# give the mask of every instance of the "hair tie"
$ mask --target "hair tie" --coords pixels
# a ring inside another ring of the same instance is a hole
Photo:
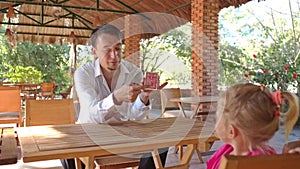
[[[280,116],[280,111],[279,113],[280,106],[282,102],[282,96],[280,91],[278,90],[272,93],[272,100],[276,105],[276,110],[274,114],[274,116]]]

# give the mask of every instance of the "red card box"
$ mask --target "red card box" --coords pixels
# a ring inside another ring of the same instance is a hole
[[[158,73],[154,72],[146,72],[145,85],[149,85],[151,89],[157,89],[159,85],[159,77]]]

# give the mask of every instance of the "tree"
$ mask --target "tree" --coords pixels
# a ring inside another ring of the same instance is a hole
[[[299,11],[292,10],[290,0],[288,0],[290,9],[288,13],[283,13],[268,7],[267,11],[268,13],[263,16],[256,13],[258,7],[254,8],[246,7],[243,13],[241,8],[235,11],[233,9],[229,10],[220,16],[220,22],[234,20],[242,25],[237,27],[235,34],[239,34],[241,41],[240,43],[233,43],[230,40],[232,36],[225,35],[230,31],[225,29],[224,25],[220,24],[220,32],[221,32],[219,57],[224,66],[224,72],[231,73],[233,79],[236,77],[243,78],[248,81],[267,85],[274,90],[278,89],[291,91],[299,94],[300,81],[299,80],[299,67],[300,63],[299,56],[300,46],[299,42],[300,30],[295,28],[299,28]],[[226,84],[231,81],[225,78],[224,78],[222,84]],[[236,18],[232,18],[232,15],[243,16]],[[229,15],[232,11],[235,14]],[[248,16],[244,14],[248,12]],[[247,22],[243,22],[246,18]],[[296,1],[299,5],[299,0]],[[252,19],[249,19],[251,15]]]
[[[20,76],[20,72],[15,72],[18,70],[22,70],[24,71],[28,69],[35,70],[30,72],[32,73],[36,72],[36,74],[31,76],[37,76],[41,71],[42,75],[41,80],[35,82],[43,82],[52,81],[51,77],[55,77],[56,84],[58,85],[57,91],[66,90],[71,83],[71,78],[69,75],[70,69],[68,61],[69,59],[69,45],[47,44],[37,44],[29,42],[18,42],[16,47],[11,46],[7,41],[5,36],[0,35],[0,49],[1,61],[0,65],[2,76],[2,80],[5,80],[6,77],[8,81],[23,81],[30,82],[30,76],[22,78],[17,78],[15,77]],[[17,73],[13,77],[13,72]]]
[[[191,73],[190,75],[191,67],[190,63],[191,53],[191,44],[187,42],[191,42],[191,27],[190,23],[180,27],[172,30],[162,35],[153,37],[153,38],[141,40],[140,44],[141,48],[141,68],[144,73],[148,71],[151,72],[158,72],[163,79],[163,81],[167,81],[171,84],[175,85],[184,84],[190,84],[191,78]],[[177,71],[171,71],[166,69],[168,69],[166,65],[170,65],[171,62],[173,67],[180,65],[180,64],[185,66],[185,70]],[[179,59],[174,61],[174,57]]]

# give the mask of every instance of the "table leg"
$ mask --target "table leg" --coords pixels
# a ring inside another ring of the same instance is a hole
[[[187,118],[186,117],[186,114],[185,113],[182,105],[181,102],[176,103],[178,104],[178,106],[180,109],[182,113],[183,117]]]
[[[196,149],[195,150],[197,154],[198,158],[201,163],[204,163],[202,156],[199,149],[197,147],[199,146],[196,146]]]
[[[91,156],[87,157],[80,157],[79,160],[80,158],[79,162],[76,157],[76,162],[78,161],[78,164],[76,164],[77,168],[77,169],[81,169],[81,165],[80,162],[79,164],[80,160],[85,164],[85,169],[94,169],[95,165],[94,164],[94,158],[95,160],[94,156]]]
[[[196,108],[193,112],[193,113],[190,118],[193,119],[196,115],[200,107],[200,103],[198,104],[197,104]]]
[[[160,158],[159,153],[157,149],[155,149],[152,151],[152,155],[155,165],[155,167],[158,169],[163,168],[162,163]]]
[[[197,146],[196,144],[190,144],[188,145],[187,146],[187,147],[183,155],[183,156],[180,161],[180,164],[189,164],[193,155],[194,151],[196,150]]]
[[[82,161],[78,158],[75,158],[75,163],[76,169],[82,169],[81,162]]]

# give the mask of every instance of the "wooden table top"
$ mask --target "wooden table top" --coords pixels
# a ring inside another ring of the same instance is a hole
[[[110,124],[78,124],[47,126],[37,126],[18,128],[17,131],[21,147],[24,162],[28,162],[55,159],[59,159],[92,156],[103,156],[115,154],[128,154],[142,152],[153,151],[153,149],[168,147],[180,144],[196,144],[215,137],[213,134],[214,124],[210,124],[207,122],[203,122],[197,119],[175,118],[161,118],[163,119],[136,121],[132,121]]]
[[[217,96],[202,96],[200,97],[186,97],[176,98],[172,98],[168,101],[174,102],[189,103],[193,104],[204,103],[216,103],[218,101],[219,97]]]

